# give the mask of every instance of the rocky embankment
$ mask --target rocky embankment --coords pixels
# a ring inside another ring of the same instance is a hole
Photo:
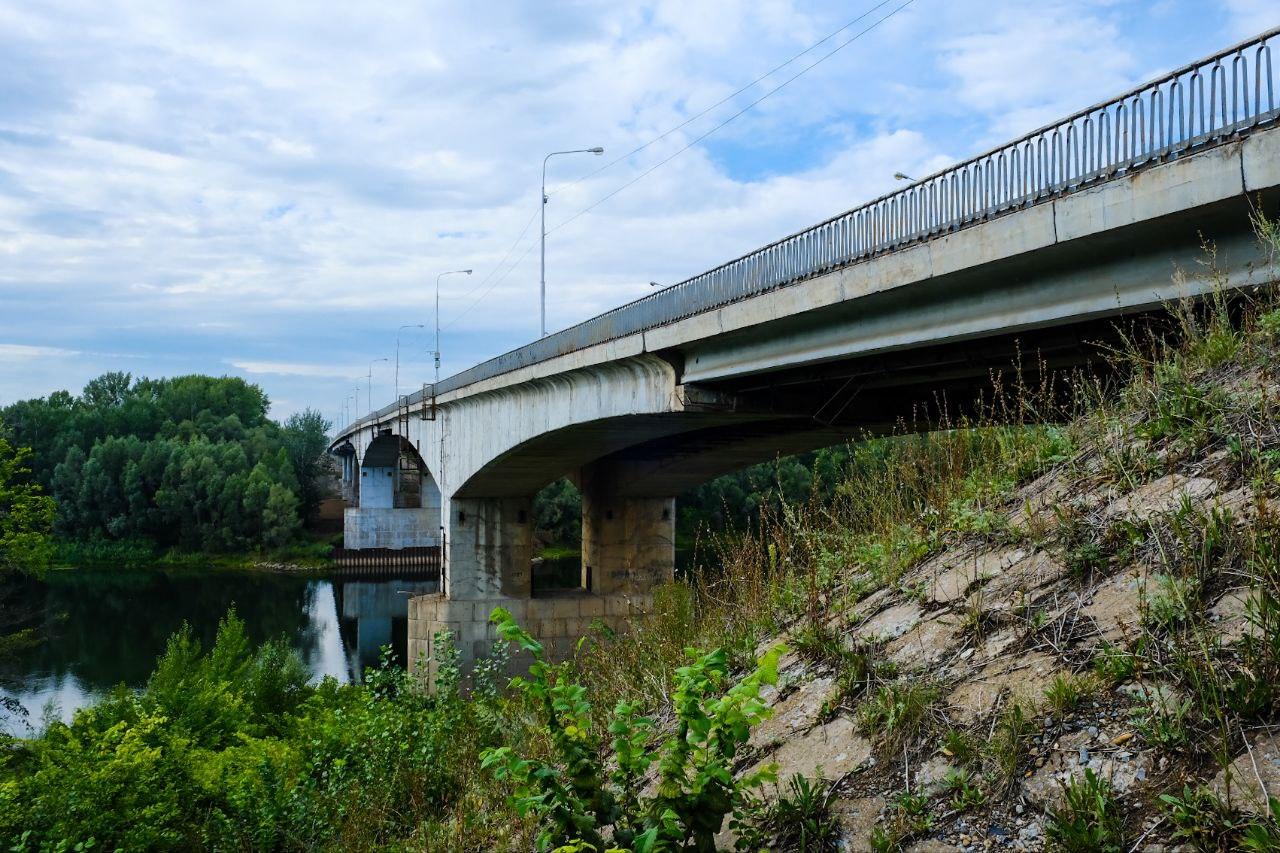
[[[781,639],[788,643],[780,683],[767,697],[776,713],[755,732],[741,770],[776,762],[781,782],[796,773],[826,780],[828,815],[839,823],[840,847],[850,850],[1232,849],[1280,842],[1268,798],[1280,796],[1280,738],[1275,667],[1280,653],[1276,607],[1280,530],[1272,505],[1280,479],[1275,338],[1261,328],[1218,343],[1205,338],[1137,380],[1120,402],[1073,425],[1076,454],[1015,491],[980,532],[950,535],[944,547],[879,589],[854,566],[824,598],[820,625],[802,616]]]

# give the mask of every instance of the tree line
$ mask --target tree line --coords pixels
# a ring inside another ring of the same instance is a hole
[[[0,430],[13,446],[30,448],[28,480],[56,500],[55,532],[62,538],[93,542],[139,542],[159,547],[196,551],[230,551],[282,546],[295,538],[326,494],[328,421],[310,409],[277,423],[268,417],[269,399],[260,387],[238,378],[194,375],[160,379],[134,378],[127,373],[111,372],[90,381],[78,396],[62,390],[43,398],[23,400],[0,409]]]

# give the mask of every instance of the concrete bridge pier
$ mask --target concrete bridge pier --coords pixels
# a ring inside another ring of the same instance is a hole
[[[583,588],[597,594],[629,597],[633,604],[644,610],[650,609],[653,588],[659,584],[673,580],[675,560],[675,497],[632,497],[624,494],[619,470],[608,466],[594,465],[584,467],[578,478],[582,499],[582,534]]]
[[[618,497],[598,471],[585,470],[583,508],[583,574],[580,588],[536,591],[532,588],[533,530],[531,498],[456,498],[449,502],[443,592],[416,597],[409,601],[408,656],[415,671],[430,683],[436,677],[439,652],[435,637],[444,632],[450,633],[465,672],[489,654],[498,635],[488,618],[495,607],[504,607],[543,644],[553,661],[570,658],[580,638],[598,621],[616,631],[625,631],[634,617],[651,610],[653,587],[674,577],[674,498]],[[527,667],[530,660],[516,655],[510,663],[513,674]]]

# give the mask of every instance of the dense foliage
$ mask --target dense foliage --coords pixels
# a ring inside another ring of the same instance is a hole
[[[12,603],[12,592],[7,582],[17,573],[29,574],[39,572],[48,564],[51,552],[49,535],[53,523],[55,508],[52,499],[42,494],[36,484],[29,482],[29,471],[25,465],[30,451],[15,448],[0,434],[0,667],[18,650],[35,641],[35,631],[30,628],[18,630],[23,624],[26,614]],[[12,698],[0,694],[0,721],[11,715],[22,716],[26,711]],[[5,746],[0,736],[0,750]],[[0,671],[0,686],[4,674]]]
[[[464,701],[457,690],[456,669],[445,667],[435,696],[429,698],[396,669],[381,669],[363,686],[341,686],[331,680],[308,687],[305,667],[282,639],[253,649],[241,623],[232,613],[223,621],[212,649],[204,652],[188,631],[175,635],[143,691],[121,689],[97,705],[78,711],[70,725],[55,722],[37,739],[15,742],[0,752],[0,838],[10,850],[64,850],[93,841],[95,849],[225,849],[292,850],[365,847],[410,835],[426,815],[444,816],[460,794],[468,769],[477,765],[476,745],[493,738],[493,725],[484,721],[487,700]]]
[[[66,537],[113,542],[144,542],[185,549],[228,550],[281,545],[291,540],[322,497],[327,422],[309,410],[280,425],[267,418],[268,399],[261,389],[238,378],[197,376],[134,380],[126,373],[108,373],[91,381],[78,397],[62,390],[44,398],[16,402],[0,411],[0,417],[19,445],[31,447],[31,477],[58,501],[56,531]]]
[[[9,571],[34,571],[40,569],[49,561],[49,534],[54,520],[55,508],[53,500],[42,493],[38,485],[28,481],[29,470],[26,466],[31,452],[24,448],[15,448],[0,434],[0,576]]]
[[[569,842],[572,850],[606,849],[601,832],[608,826],[614,849],[641,852],[715,850],[713,838],[732,819],[744,829],[756,825],[760,805],[750,792],[771,775],[769,766],[735,780],[732,770],[754,724],[770,714],[759,691],[776,680],[780,645],[744,677],[734,678],[723,651],[690,655],[674,675],[675,730],[664,735],[637,703],[619,703],[610,725],[614,760],[607,763],[593,732],[588,671],[539,661],[508,690],[496,676],[506,657],[501,644],[495,651],[497,663],[477,669],[463,693],[455,655],[442,635],[433,691],[389,664],[371,674],[365,685],[308,684],[306,668],[282,638],[254,649],[234,611],[223,620],[212,648],[204,651],[188,629],[175,634],[142,691],[123,688],[28,740],[9,740],[0,751],[0,842],[11,852],[79,849],[226,850],[403,849],[514,850]],[[502,639],[538,656],[542,647],[504,614],[499,614]],[[651,765],[659,784],[653,794],[640,790]]]

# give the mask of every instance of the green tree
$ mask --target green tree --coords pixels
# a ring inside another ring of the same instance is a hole
[[[52,498],[42,494],[39,486],[27,479],[30,450],[25,448],[14,448],[7,439],[0,437],[0,573],[13,571],[36,572],[47,566],[51,555],[50,538],[55,512],[55,504]]]
[[[533,499],[532,512],[535,529],[550,545],[579,545],[581,538],[581,493],[567,478],[562,478],[541,489]]]
[[[297,494],[303,518],[309,519],[314,517],[327,490],[326,480],[330,471],[329,458],[326,453],[328,446],[328,434],[331,424],[317,411],[309,408],[288,417],[282,428],[282,438],[298,484]]]

